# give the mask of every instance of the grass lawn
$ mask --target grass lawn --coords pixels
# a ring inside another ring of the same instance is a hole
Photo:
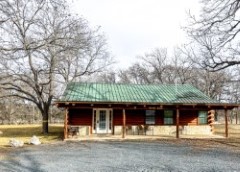
[[[235,147],[239,149],[240,147],[240,124],[229,124],[228,127],[228,134],[229,138],[225,139],[226,138],[222,139],[215,139],[215,142],[228,146],[230,146]],[[214,125],[214,134],[218,135],[225,136],[225,124],[218,124]]]
[[[35,135],[39,138],[42,143],[48,143],[60,140],[62,140],[63,136],[63,125],[61,124],[50,124],[49,127],[49,134],[45,135],[44,135],[41,133],[42,129],[42,125],[40,124],[27,124],[25,125],[0,125],[0,132],[1,130],[2,134],[0,134],[0,147],[3,147],[8,146],[8,143],[11,138],[15,138],[23,141],[27,144],[32,136]]]
[[[228,129],[229,137],[232,138],[240,138],[240,124],[230,124],[228,125]],[[215,125],[214,126],[214,134],[218,135],[225,136],[225,125],[223,124],[217,124]]]
[[[45,135],[41,134],[42,128],[41,124],[29,124],[27,125],[0,125],[0,130],[3,134],[0,134],[0,149],[6,147],[4,148],[8,147],[8,143],[11,138],[15,138],[24,141],[27,145],[29,141],[32,136],[35,135],[39,138],[42,143],[49,143],[59,141],[63,139],[63,125],[61,124],[50,124],[49,127],[49,134]],[[195,144],[199,142],[200,146],[207,144],[213,145],[217,143],[219,146],[219,144],[233,147],[240,148],[240,125],[229,125],[229,138],[227,139],[224,138],[220,139],[197,139],[200,141],[196,142],[196,139],[188,139],[186,139],[190,141],[192,140]],[[221,124],[222,125],[216,125],[214,126],[215,134],[224,136],[225,130],[225,125]],[[179,141],[181,142],[181,138]],[[173,141],[176,142],[176,140]]]

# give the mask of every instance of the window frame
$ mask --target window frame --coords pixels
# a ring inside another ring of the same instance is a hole
[[[163,124],[166,125],[174,125],[174,111],[172,110],[164,110],[163,114],[164,112],[163,119]],[[165,113],[170,112],[171,112],[170,116],[166,116],[168,115],[170,115]]]
[[[156,123],[156,110],[145,110],[145,124],[148,125],[155,125]]]
[[[198,125],[207,125],[208,123],[208,112],[203,110],[202,111],[198,111]],[[205,116],[204,117],[200,116],[203,115],[200,113],[204,113]],[[200,121],[204,119],[205,121],[204,122]]]

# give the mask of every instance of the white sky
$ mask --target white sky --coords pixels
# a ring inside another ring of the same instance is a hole
[[[73,3],[73,8],[75,12],[89,21],[91,26],[101,26],[101,30],[106,36],[109,47],[109,49],[121,68],[126,68],[136,61],[136,56],[149,52],[155,48],[165,47],[171,50],[175,46],[183,44],[186,40],[185,34],[181,29],[187,18],[186,12],[190,9],[195,14],[199,8],[198,0],[174,0],[170,1],[162,0],[71,0]]]

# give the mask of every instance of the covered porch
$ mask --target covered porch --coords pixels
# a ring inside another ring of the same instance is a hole
[[[65,108],[64,137],[64,139],[69,139],[78,137],[76,138],[90,139],[95,138],[116,139],[123,138],[121,139],[150,138],[180,138],[203,137],[209,138],[218,137],[213,135],[214,131],[213,123],[214,121],[214,110],[210,109],[224,109],[225,115],[225,137],[228,137],[228,114],[231,109],[235,107],[234,105],[224,105],[220,104],[210,105],[165,105],[152,105],[140,104],[136,105],[124,104],[87,104],[68,103]],[[206,117],[200,117],[206,111]],[[154,111],[154,115],[150,114]]]

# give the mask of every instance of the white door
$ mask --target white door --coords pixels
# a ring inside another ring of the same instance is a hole
[[[94,109],[93,121],[93,125],[96,125],[94,126],[95,130],[95,133],[111,133],[112,129],[112,111],[108,109]]]

